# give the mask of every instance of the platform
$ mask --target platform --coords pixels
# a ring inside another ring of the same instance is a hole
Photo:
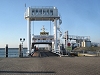
[[[100,57],[46,57],[42,58],[0,58],[0,75],[100,75],[100,66],[99,68],[100,62]]]

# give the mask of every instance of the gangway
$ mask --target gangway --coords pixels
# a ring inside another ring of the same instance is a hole
[[[73,40],[83,40],[90,41],[90,36],[82,36],[72,35],[68,35],[67,39],[68,37],[68,39]],[[63,39],[65,39],[66,37],[66,35],[63,35]]]

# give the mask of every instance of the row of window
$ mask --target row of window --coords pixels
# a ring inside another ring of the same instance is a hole
[[[37,10],[32,10],[32,15],[41,15],[39,14],[48,15],[53,15],[53,10],[47,10],[49,9],[45,10],[41,10],[43,9],[38,10],[36,9]]]
[[[33,40],[33,42],[52,42],[52,40]]]
[[[40,35],[49,35],[49,33],[44,32],[40,32]]]

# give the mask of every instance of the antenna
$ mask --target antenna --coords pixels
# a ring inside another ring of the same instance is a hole
[[[25,12],[26,10],[26,2],[25,4]]]
[[[44,24],[41,30],[44,32],[45,32],[45,31]]]

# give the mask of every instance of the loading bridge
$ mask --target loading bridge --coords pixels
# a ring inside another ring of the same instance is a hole
[[[54,31],[53,39],[55,40],[53,40],[54,46],[54,51],[55,53],[58,48],[57,43],[58,42],[57,37],[57,26],[58,28],[57,23],[57,19],[59,21],[59,25],[62,23],[59,15],[58,14],[58,9],[55,7],[28,7],[26,10],[25,14],[24,15],[24,16],[27,21],[27,49],[28,47],[27,53],[30,54],[31,52],[31,43],[32,45],[31,38],[31,21],[50,21],[54,22],[54,27],[53,25]],[[38,38],[38,42],[33,42],[33,44],[40,43]],[[33,40],[35,37],[37,36],[33,36]],[[41,43],[43,43],[42,41]],[[44,43],[46,43],[45,41]]]

